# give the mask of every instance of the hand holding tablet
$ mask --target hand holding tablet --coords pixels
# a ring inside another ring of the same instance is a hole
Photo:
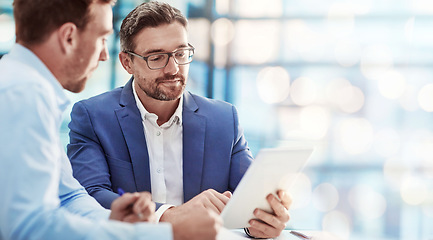
[[[221,214],[224,221],[224,227],[231,229],[236,228],[242,228],[249,227],[249,220],[256,218],[253,213],[256,207],[270,213],[274,212],[265,198],[270,194],[276,195],[277,190],[281,189],[290,193],[290,188],[293,184],[298,174],[302,169],[313,151],[313,147],[293,147],[290,148],[262,149],[257,156],[241,180],[233,195]]]

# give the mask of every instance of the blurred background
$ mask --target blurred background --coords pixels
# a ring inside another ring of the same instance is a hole
[[[189,41],[197,49],[190,71],[188,89],[197,94],[234,103],[239,112],[241,124],[254,155],[262,148],[288,146],[298,142],[315,145],[316,149],[293,190],[294,203],[291,212],[290,228],[331,231],[343,239],[406,240],[433,239],[433,12],[433,2],[428,0],[229,0],[172,0],[166,1],[181,10],[189,19]],[[125,15],[143,1],[133,0],[119,0],[113,10],[115,31],[109,40],[111,60],[102,63],[89,82],[85,91],[79,94],[68,93],[73,102],[90,97],[125,84],[130,77],[118,62],[119,42],[117,32]],[[12,13],[12,0],[0,0],[0,55],[6,54],[14,42],[14,23]],[[65,116],[61,131],[62,141],[67,145],[69,114],[72,104]]]

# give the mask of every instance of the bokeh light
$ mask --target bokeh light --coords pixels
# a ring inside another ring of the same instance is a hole
[[[400,194],[404,202],[405,202],[410,205],[419,205],[423,203],[426,199],[428,195],[429,190],[426,185],[424,181],[417,176],[411,175],[410,176],[406,176],[404,177],[400,191]]]
[[[361,89],[352,85],[347,79],[341,78],[336,78],[331,81],[326,87],[325,92],[326,90],[326,96],[329,102],[330,102],[339,109],[344,112],[349,113],[354,113],[360,110],[364,106],[365,102],[365,98],[364,94]]]
[[[424,86],[423,86],[420,91],[418,95],[418,102],[421,108],[425,111],[429,112],[433,112],[433,84],[428,84]]]
[[[225,18],[220,18],[213,22],[211,26],[211,38],[215,45],[219,46],[223,46],[226,45],[233,40],[235,32],[235,29],[233,24],[229,19]]]
[[[399,72],[395,70],[389,70],[379,77],[378,82],[378,87],[381,94],[385,97],[389,99],[396,99],[400,97],[404,94],[406,87],[406,80],[404,76]]]
[[[278,54],[279,50],[279,40],[281,29],[281,22],[274,20],[256,20],[252,21],[240,20],[235,23],[236,37],[233,42],[233,51],[231,55],[236,63],[249,64],[262,64],[274,60]],[[260,35],[256,33],[260,31]]]
[[[290,94],[290,96],[293,102],[298,105],[301,106],[312,104],[316,98],[317,92],[317,87],[313,80],[309,78],[305,77],[301,77],[296,79],[295,79],[291,85]]]
[[[288,72],[284,68],[280,67],[266,67],[259,72],[257,79],[257,88],[259,95],[264,102],[271,104],[280,102],[284,100],[289,96],[290,88],[290,77]]]
[[[324,108],[320,106],[309,106],[302,109],[300,115],[300,126],[303,132],[305,132],[309,139],[313,139],[316,140],[321,139],[325,137],[330,125],[331,119],[330,113]]]
[[[343,94],[345,88],[352,86],[350,82],[347,79],[343,78],[336,78],[329,82],[325,89],[327,100],[333,104],[334,105],[338,105],[342,100],[346,100],[344,98],[344,92]]]
[[[364,105],[365,99],[364,94],[360,88],[353,86],[348,86],[344,88],[343,88],[339,95],[341,101],[337,102],[340,109],[344,112],[349,113],[354,113],[360,110]]]
[[[339,201],[339,194],[335,186],[329,183],[322,183],[316,187],[313,192],[313,203],[314,207],[320,211],[325,212],[327,212],[333,210],[337,205]]]
[[[227,63],[228,56],[227,49],[227,45],[233,40],[235,32],[234,25],[229,19],[225,18],[221,18],[213,22],[211,26],[211,39],[215,45],[214,58],[215,65],[219,67],[224,67]]]

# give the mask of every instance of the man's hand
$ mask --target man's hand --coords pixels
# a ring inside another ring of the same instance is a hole
[[[227,191],[222,194],[212,189],[209,189],[201,193],[182,205],[175,207],[167,209],[163,214],[160,219],[160,221],[165,222],[176,222],[176,217],[182,217],[189,214],[199,207],[203,207],[213,211],[219,215],[227,203],[231,196],[231,192]]]
[[[173,234],[175,240],[215,239],[219,230],[222,225],[222,221],[219,215],[227,203],[231,196],[231,192],[227,191],[222,194],[217,192],[212,188],[201,193],[181,206],[170,208],[165,211],[161,217],[160,222],[170,222],[173,227]]]
[[[199,206],[187,214],[183,214],[177,217],[175,222],[170,223],[172,224],[174,240],[215,240],[223,222],[220,216],[212,210],[204,208],[203,206]]]
[[[258,219],[251,219],[248,223],[252,226],[248,228],[250,235],[261,238],[274,238],[280,235],[283,230],[284,230],[286,222],[288,222],[290,218],[288,211],[292,202],[291,198],[285,191],[279,190],[277,193],[280,200],[277,199],[274,195],[270,194],[267,196],[267,200],[269,203],[274,213],[268,213],[260,209],[254,209],[254,215]]]
[[[151,194],[147,192],[136,192],[134,193],[125,193],[120,197],[114,200],[111,206],[111,213],[109,219],[133,223],[141,221],[151,222],[155,222],[155,203],[151,201]]]

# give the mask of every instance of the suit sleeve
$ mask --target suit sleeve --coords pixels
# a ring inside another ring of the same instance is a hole
[[[236,108],[232,106],[233,117],[234,137],[233,149],[232,150],[230,171],[229,190],[233,192],[253,160],[253,158],[248,146],[248,144],[244,136],[242,128],[239,124],[238,115]]]
[[[70,142],[67,146],[67,153],[72,165],[74,177],[85,187],[89,194],[95,198],[102,206],[108,209],[111,207],[111,203],[119,196],[117,193],[113,192],[111,183],[109,170],[105,154],[95,133],[93,124],[86,108],[82,102],[78,102],[74,106],[71,113],[71,121],[68,125],[70,129],[69,138],[70,136]]]

